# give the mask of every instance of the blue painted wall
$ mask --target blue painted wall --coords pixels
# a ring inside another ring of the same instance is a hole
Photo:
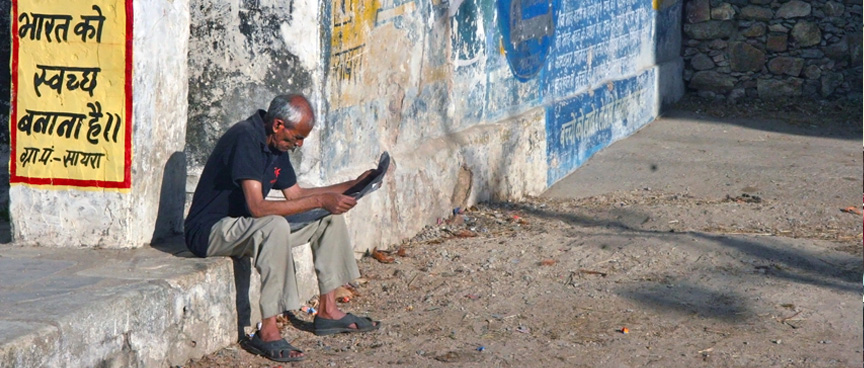
[[[682,91],[680,50],[681,1],[609,0],[587,1],[559,0],[495,0],[407,1],[336,0],[332,5],[339,18],[350,19],[345,9],[375,7],[376,20],[346,36],[343,27],[334,21],[331,56],[354,45],[341,45],[334,35],[351,40],[362,39],[362,52],[350,81],[331,72],[327,94],[336,106],[328,111],[328,142],[351,142],[323,153],[326,171],[331,172],[346,168],[397,144],[417,145],[485,124],[493,124],[540,110],[545,126],[546,186],[551,185],[585,162],[594,153],[618,139],[628,136],[657,117],[662,101],[675,101]],[[327,60],[339,70],[340,59]],[[362,19],[361,10],[356,10],[352,19]]]

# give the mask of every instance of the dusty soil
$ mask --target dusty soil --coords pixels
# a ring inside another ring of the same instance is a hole
[[[857,309],[862,295],[862,208],[856,198],[862,179],[858,171],[838,176],[829,189],[794,177],[803,186],[794,190],[823,192],[828,197],[853,206],[848,213],[841,206],[817,196],[782,197],[759,180],[704,191],[665,186],[601,190],[580,198],[531,198],[521,202],[482,204],[452,216],[384,254],[386,263],[369,256],[358,261],[364,277],[353,284],[356,294],[342,309],[381,320],[384,327],[374,333],[318,337],[309,332],[311,317],[295,310],[285,321],[282,335],[309,355],[305,362],[282,365],[247,353],[235,345],[190,363],[189,367],[269,367],[293,365],[307,367],[455,366],[556,367],[862,367],[862,315]],[[823,133],[860,136],[861,105],[806,103],[790,106],[715,107],[686,99],[678,108],[692,115],[734,119],[738,115],[758,118],[771,117]],[[830,191],[850,182],[856,203],[849,203],[848,194]]]

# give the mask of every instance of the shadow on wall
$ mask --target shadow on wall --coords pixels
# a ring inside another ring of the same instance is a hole
[[[8,127],[11,97],[10,92],[11,83],[10,72],[11,47],[10,26],[11,1],[4,1],[0,3],[0,96],[4,96],[0,100],[0,147],[8,147],[9,141],[9,131]]]
[[[8,170],[9,154],[9,118],[11,97],[10,92],[11,83],[10,74],[11,45],[10,28],[10,13],[11,2],[3,1],[0,5],[0,96],[4,96],[0,100],[0,162],[5,164],[0,164],[4,169],[0,175],[0,221],[0,243],[11,243],[11,230],[8,211],[9,205],[9,174]]]
[[[676,102],[684,95],[685,89],[682,78],[683,68],[681,61],[682,34],[683,24],[683,0],[655,0],[654,19],[655,27],[654,40],[655,64],[659,67],[657,73],[658,93],[657,97],[660,103],[661,113],[665,112],[668,106]]]
[[[186,156],[184,152],[174,152],[165,164],[160,191],[160,198],[154,232],[151,240],[151,244],[183,232],[183,218],[185,195],[185,186],[187,173],[186,164]]]

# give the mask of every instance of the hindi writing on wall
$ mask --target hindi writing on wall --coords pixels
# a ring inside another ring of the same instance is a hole
[[[12,112],[10,118],[11,153],[10,166],[10,183],[64,188],[73,187],[97,189],[129,189],[130,185],[132,104],[131,76],[132,0],[101,0],[85,1],[49,0],[12,0]]]

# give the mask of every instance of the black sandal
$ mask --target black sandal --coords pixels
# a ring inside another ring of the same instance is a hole
[[[304,360],[306,355],[293,357],[288,354],[294,351],[304,353],[290,344],[284,339],[266,342],[260,339],[258,332],[250,338],[240,342],[241,347],[253,354],[259,355],[274,361],[281,362],[291,362]]]
[[[366,317],[358,317],[350,313],[338,320],[326,319],[316,316],[313,322],[314,330],[315,335],[321,336],[339,333],[364,332],[376,330],[381,326],[380,321],[374,321],[370,318]],[[356,324],[357,328],[348,327],[352,324]]]

